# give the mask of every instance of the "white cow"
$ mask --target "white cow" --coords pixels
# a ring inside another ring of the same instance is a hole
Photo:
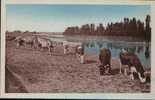
[[[69,54],[67,53],[71,52],[71,49],[73,51],[74,49],[74,53],[79,57],[80,57],[80,63],[82,63],[83,65],[84,61],[84,47],[82,43],[77,42],[73,42],[63,41],[64,54]]]
[[[15,41],[18,43],[16,44],[18,48],[19,46],[27,44],[31,45],[31,47],[33,47],[35,43],[36,37],[37,36],[17,36],[15,39]]]
[[[46,48],[50,51],[49,52],[51,56],[54,46],[53,48],[53,44],[51,40],[46,38],[37,37],[36,43],[39,45],[37,46],[43,49]]]

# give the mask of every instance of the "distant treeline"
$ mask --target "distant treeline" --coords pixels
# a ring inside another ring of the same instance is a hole
[[[151,22],[150,18],[150,15],[147,15],[145,21],[145,26],[143,21],[142,23],[140,20],[136,20],[136,18],[135,17],[131,19],[127,18],[126,19],[125,17],[123,22],[110,23],[109,22],[105,28],[102,24],[100,24],[97,26],[96,26],[93,24],[89,24],[83,25],[80,27],[77,26],[69,27],[62,33],[65,35],[101,35],[105,36],[103,35],[118,36],[127,36],[140,37],[144,38],[149,41],[151,40],[151,33],[150,20]]]

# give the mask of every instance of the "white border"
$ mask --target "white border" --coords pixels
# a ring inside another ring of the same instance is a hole
[[[5,73],[5,37],[6,23],[6,17],[5,12],[6,14],[5,9],[5,0],[1,0],[1,63],[0,68],[1,66],[0,70],[1,68],[0,72],[1,70],[0,75],[1,73],[0,78],[1,78],[0,85],[0,90],[1,88],[0,95],[2,96],[4,88],[3,84],[4,84],[5,75],[4,71]]]
[[[146,4],[150,4],[150,1],[152,0],[6,0],[6,3],[9,4],[128,4],[126,5],[131,4],[138,4],[142,5]]]
[[[155,77],[155,67],[152,65],[155,65],[155,62],[153,58],[155,57],[155,52],[154,54],[155,49],[154,45],[151,45],[151,68],[152,72],[151,79],[151,93],[5,93],[4,89],[5,85],[5,36],[6,24],[6,20],[5,3],[8,4],[101,4],[110,5],[114,4],[121,5],[130,5],[128,4],[135,5],[151,5],[151,15],[152,33],[152,44],[155,44],[155,38],[154,34],[155,30],[154,28],[155,24],[155,2],[151,1],[150,3],[148,0],[141,0],[135,1],[137,0],[131,0],[129,1],[125,0],[120,2],[119,0],[101,0],[89,0],[89,3],[88,0],[75,0],[74,2],[71,0],[65,0],[67,1],[61,0],[6,0],[2,0],[2,14],[3,14],[1,22],[2,24],[1,29],[2,33],[1,34],[1,97],[8,98],[30,98],[66,98],[87,99],[110,99],[114,98],[123,99],[128,99],[128,98],[132,99],[137,98],[146,99],[150,98],[155,99]]]

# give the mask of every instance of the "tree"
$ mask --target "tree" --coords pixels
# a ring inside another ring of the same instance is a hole
[[[150,15],[147,15],[145,21],[146,24],[145,29],[145,36],[148,41],[151,41],[151,29],[150,24],[151,20]]]
[[[82,27],[75,26],[69,27],[65,30],[64,34],[67,35],[77,35],[75,34],[80,35],[80,34],[83,35],[114,35],[125,36],[140,37],[144,37],[148,40],[152,39],[151,38],[151,36],[150,17],[151,16],[147,15],[146,18],[145,22],[146,24],[144,28],[144,22],[139,21],[141,20],[136,20],[136,18],[134,17],[131,19],[125,17],[123,22],[117,22],[113,23],[113,22],[107,24],[106,28],[105,29],[102,23],[100,23],[95,29],[95,25],[93,24],[87,24],[80,26]]]

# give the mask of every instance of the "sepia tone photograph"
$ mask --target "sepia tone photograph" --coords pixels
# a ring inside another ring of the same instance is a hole
[[[7,4],[6,7],[6,47],[5,78],[5,92],[8,93],[150,93],[151,91],[151,9],[150,5],[96,5],[64,4],[48,4],[50,5],[42,4],[37,5],[31,4],[23,4],[19,5],[15,4]]]

